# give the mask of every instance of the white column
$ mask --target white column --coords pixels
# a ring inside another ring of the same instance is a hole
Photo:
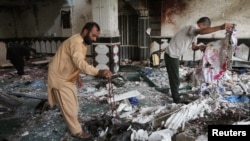
[[[96,22],[100,25],[101,29],[101,34],[100,36],[108,37],[112,37],[119,36],[118,23],[118,0],[92,0],[92,7],[93,21]]]
[[[120,64],[119,54],[120,42],[118,26],[118,0],[92,0],[92,7],[93,21],[98,23],[99,24],[101,29],[101,33],[98,39],[97,38],[97,42],[93,43],[93,47],[94,51],[93,55],[94,61],[94,66],[95,66],[100,69],[109,69],[113,72],[118,72],[119,70],[119,62]]]

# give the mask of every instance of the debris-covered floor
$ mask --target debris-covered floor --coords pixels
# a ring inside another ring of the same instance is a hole
[[[249,79],[250,75],[248,69],[240,68],[233,72],[227,71],[227,78],[220,80],[219,84],[215,86],[209,86],[204,92],[202,87],[195,82],[192,75],[193,69],[188,67],[180,67],[180,74],[182,82],[180,88],[180,92],[184,98],[191,102],[188,104],[177,104],[173,103],[169,89],[167,73],[165,67],[159,67],[151,68],[141,65],[125,65],[121,67],[119,72],[113,76],[111,85],[108,80],[89,76],[82,74],[84,86],[78,90],[80,108],[79,113],[79,118],[85,130],[91,132],[94,137],[88,140],[109,141],[125,141],[129,140],[154,141],[168,140],[179,141],[203,141],[207,140],[207,125],[214,124],[250,124],[249,101],[250,84]],[[80,139],[71,137],[60,113],[58,107],[48,110],[44,104],[46,100],[47,68],[47,64],[39,65],[27,66],[24,71],[29,75],[21,78],[16,75],[13,68],[4,68],[0,69],[0,100],[0,139],[10,141],[76,141]]]

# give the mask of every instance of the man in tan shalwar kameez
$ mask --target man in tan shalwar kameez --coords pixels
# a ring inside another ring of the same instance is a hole
[[[86,45],[90,45],[98,37],[100,32],[100,28],[98,24],[94,22],[88,22],[83,28],[81,33],[72,36],[63,42],[57,51],[55,55],[51,61],[49,65],[48,72],[48,101],[51,108],[56,104],[58,104],[69,129],[72,134],[72,136],[82,138],[89,138],[90,134],[83,132],[81,125],[78,120],[78,109],[79,109],[77,93],[76,83],[79,79],[79,75],[81,72],[85,73],[89,75],[97,76],[102,76],[108,78],[112,76],[112,73],[108,70],[100,70],[91,65],[88,64],[85,60],[87,49]],[[81,82],[77,83],[81,85]]]

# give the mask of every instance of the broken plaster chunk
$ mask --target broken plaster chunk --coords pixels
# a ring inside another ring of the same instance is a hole
[[[233,85],[231,88],[234,94],[242,94],[243,92],[242,88],[238,85]]]
[[[147,123],[153,120],[154,119],[154,115],[148,115],[144,116],[140,115],[135,118],[135,116],[132,121],[134,122],[143,123]]]
[[[108,91],[106,89],[102,89],[99,91],[94,93],[94,96],[97,97],[103,96],[108,94]]]
[[[193,136],[193,135],[183,132],[176,135],[176,140],[179,141],[194,141],[196,137]]]
[[[29,135],[29,133],[30,132],[26,131],[21,135],[22,137],[25,136]]]
[[[133,117],[132,118],[133,114],[137,111],[136,110],[132,110],[132,111],[125,112],[120,115],[119,117],[122,118],[132,119]]]
[[[243,92],[247,92],[247,86],[240,81],[239,83],[238,81],[238,85],[242,88]]]
[[[117,112],[120,112],[126,107],[126,103],[121,102],[118,108],[117,107]]]
[[[227,95],[232,95],[234,93],[231,91],[225,91],[224,94]]]
[[[86,88],[87,92],[87,93],[96,91],[97,89],[94,87],[88,87]]]
[[[132,129],[131,140],[132,141],[147,141],[149,137],[147,131],[140,129],[136,131]]]
[[[213,112],[210,105],[206,104],[209,103],[207,102],[212,100],[210,99],[205,99],[201,98],[194,101],[195,102],[190,103],[187,105],[182,106],[179,111],[171,115],[166,121],[164,126],[167,128],[175,129],[175,130],[184,125],[186,124],[184,123],[190,120],[198,117],[200,113],[205,112],[203,111],[209,112]]]
[[[208,141],[208,139],[207,135],[202,135],[198,136],[195,140],[196,141]]]
[[[137,90],[132,90],[134,91],[130,91],[122,94],[116,95],[114,95],[114,98],[110,99],[108,99],[108,103],[119,101],[133,97],[136,97],[143,98],[143,97],[139,91]]]
[[[140,114],[145,115],[147,115],[153,113],[155,111],[157,107],[141,107],[140,112]]]
[[[22,75],[21,79],[26,80],[32,79],[31,78],[31,76],[29,75]]]
[[[117,110],[117,112],[126,111],[127,112],[128,111],[132,111],[132,106],[128,100],[129,99],[126,99],[122,101],[119,106]]]
[[[131,104],[129,103],[128,103],[123,110],[126,111],[132,111],[133,108]]]
[[[232,124],[234,125],[250,125],[250,121],[239,121],[234,123]]]
[[[153,132],[149,137],[148,141],[170,141],[172,140],[172,136],[174,133],[175,132],[169,129],[163,129],[165,130],[161,130]]]

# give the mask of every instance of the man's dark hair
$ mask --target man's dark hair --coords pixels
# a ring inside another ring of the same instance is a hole
[[[206,17],[202,17],[197,21],[197,25],[198,23],[202,23],[207,26],[211,26],[211,22],[210,18]]]
[[[94,26],[97,27],[98,31],[100,31],[100,26],[95,22],[89,22],[85,24],[81,32],[81,33],[86,29],[89,31],[91,31]]]

